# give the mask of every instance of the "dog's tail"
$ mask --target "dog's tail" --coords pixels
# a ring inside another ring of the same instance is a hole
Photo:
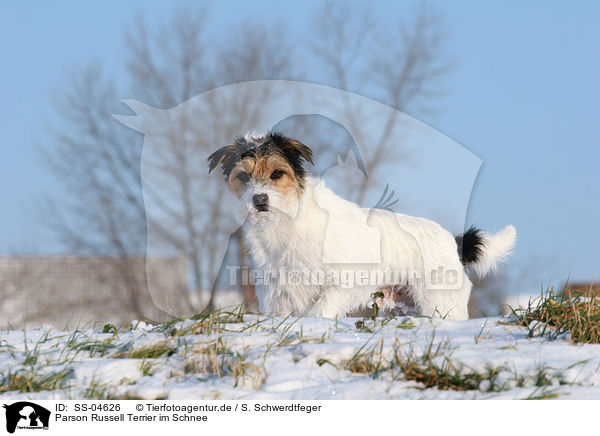
[[[510,253],[515,244],[516,236],[516,230],[514,226],[508,225],[495,234],[491,235],[473,227],[469,228],[464,234],[456,237],[458,252],[462,264],[480,277],[485,276],[489,271],[494,271],[499,263],[505,260]]]

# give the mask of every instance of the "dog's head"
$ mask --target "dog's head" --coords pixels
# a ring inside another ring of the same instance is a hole
[[[259,220],[269,216],[285,214],[290,217],[294,217],[297,211],[300,197],[304,189],[306,174],[303,164],[304,159],[312,164],[312,152],[310,148],[298,141],[274,132],[269,132],[263,135],[249,134],[234,141],[232,145],[221,148],[208,157],[210,172],[220,165],[226,180],[232,192],[244,202],[250,212],[250,217]]]

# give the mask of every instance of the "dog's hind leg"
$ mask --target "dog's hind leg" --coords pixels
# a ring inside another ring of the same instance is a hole
[[[458,283],[445,283],[441,289],[438,285],[435,289],[427,288],[418,290],[422,293],[418,301],[422,315],[439,317],[451,319],[462,320],[468,319],[468,305],[472,284],[466,274],[462,272]]]

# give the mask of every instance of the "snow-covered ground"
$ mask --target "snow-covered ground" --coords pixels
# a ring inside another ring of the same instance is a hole
[[[49,327],[25,331],[0,331],[0,373],[5,378],[0,397],[7,399],[119,398],[170,399],[512,399],[531,398],[600,399],[600,344],[572,345],[566,337],[551,342],[543,338],[528,338],[526,329],[508,324],[506,318],[492,318],[463,321],[408,317],[367,320],[357,327],[357,319],[274,318],[262,315],[229,315],[202,321],[186,320],[168,325],[150,325],[143,322],[133,323],[131,328],[109,333],[94,329],[59,331]],[[455,375],[479,374],[481,379],[476,390],[443,390],[406,379],[397,362],[411,355],[413,363],[451,369]],[[6,384],[11,380],[18,386],[27,386],[27,378],[47,388],[49,379],[53,389],[34,392],[7,391]],[[377,365],[378,371],[360,372],[359,360]],[[431,344],[434,353],[425,354]]]

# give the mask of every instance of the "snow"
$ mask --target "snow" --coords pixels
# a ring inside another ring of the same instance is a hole
[[[228,318],[207,334],[198,330],[199,324],[192,320],[181,321],[167,327],[138,321],[114,334],[92,329],[60,331],[48,326],[31,330],[0,331],[0,374],[6,378],[9,373],[49,375],[65,369],[67,373],[58,389],[35,392],[2,392],[2,399],[66,399],[85,398],[93,387],[101,387],[109,398],[182,399],[519,399],[539,396],[564,399],[594,399],[600,397],[600,344],[571,344],[566,336],[553,341],[542,338],[528,338],[526,329],[508,323],[508,318],[498,317],[458,321],[417,317],[402,317],[363,321],[369,330],[356,328],[357,318],[330,319],[314,318],[285,319],[260,315],[244,315],[243,320]],[[428,388],[415,381],[405,379],[399,370],[385,370],[375,375],[351,372],[343,365],[360,350],[366,352],[376,348],[386,362],[393,358],[394,350],[422,355],[430,344],[447,344],[442,353],[431,360],[439,366],[450,363],[463,374],[475,371],[484,375],[491,367],[499,370],[493,384],[483,379],[477,389],[463,391]],[[219,375],[193,363],[206,359],[209,344],[217,344],[228,351],[217,362],[225,361],[245,373],[237,377],[227,368]],[[175,350],[173,354],[143,359],[130,357],[129,351],[164,343]],[[82,345],[100,342],[111,344],[103,353]],[[545,383],[539,383],[539,373],[544,373]],[[492,391],[493,385],[502,386],[501,391]]]
[[[531,301],[535,306],[535,302],[539,301],[540,297],[540,293],[537,294],[525,293],[523,294],[509,294],[505,296],[503,300],[503,304],[506,308],[508,313],[508,308],[519,309],[527,308]]]

